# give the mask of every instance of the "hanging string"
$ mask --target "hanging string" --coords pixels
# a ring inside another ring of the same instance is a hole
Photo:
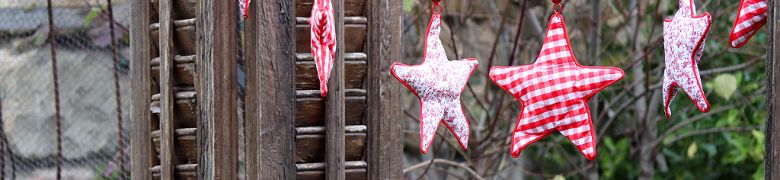
[[[125,179],[124,175],[125,169],[124,141],[123,122],[121,104],[121,96],[119,80],[119,64],[116,47],[116,43],[114,27],[115,21],[114,19],[111,0],[107,0],[109,17],[110,24],[109,26],[111,42],[111,46],[113,63],[114,87],[115,91],[116,113],[117,118],[118,138],[117,143],[118,163],[120,175],[119,179]]]
[[[51,51],[52,69],[53,84],[54,88],[55,108],[55,115],[56,137],[56,146],[57,150],[56,155],[56,179],[59,180],[61,179],[62,153],[62,141],[60,104],[59,87],[57,71],[56,45],[54,24],[53,17],[52,2],[51,0],[47,0],[48,20],[49,28],[49,32],[48,32]]]

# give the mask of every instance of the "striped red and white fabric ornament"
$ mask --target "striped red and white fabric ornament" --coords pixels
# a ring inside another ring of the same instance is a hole
[[[337,44],[336,39],[334,15],[330,0],[314,0],[314,4],[312,8],[311,16],[308,21],[311,27],[311,52],[315,62],[315,65],[320,83],[321,94],[322,98],[326,96],[328,91],[327,84],[334,62],[336,47]]]
[[[238,0],[239,2],[239,6],[240,10],[245,20],[248,16],[248,6],[251,2],[251,0]]]
[[[513,95],[521,104],[522,109],[513,132],[511,147],[510,151],[513,157],[518,157],[524,148],[555,131],[559,132],[570,140],[581,153],[589,160],[593,160],[596,156],[596,136],[589,108],[587,104],[590,98],[601,90],[623,78],[624,73],[620,68],[589,66],[583,66],[578,63],[571,48],[563,16],[556,10],[549,22],[541,51],[533,64],[520,66],[497,66],[490,69],[489,78],[500,87]],[[556,8],[561,6],[556,3]]]
[[[758,30],[766,24],[767,20],[767,15],[768,9],[766,0],[741,0],[738,13],[731,32],[729,40],[731,46],[735,48],[739,48],[745,45],[748,40],[754,35],[756,34]]]
[[[391,74],[417,96],[420,101],[420,147],[423,154],[427,153],[433,140],[437,128],[442,121],[457,139],[463,149],[467,149],[469,137],[469,125],[463,111],[460,99],[463,90],[471,74],[478,67],[478,61],[472,58],[456,61],[449,61],[439,38],[441,23],[440,6],[434,1],[434,12],[431,18],[426,37],[424,55],[422,64],[416,65],[407,65],[395,62],[390,68]]]
[[[709,13],[705,13],[701,15],[697,15],[695,5],[692,0],[678,0],[679,4],[679,9],[672,19],[665,19],[663,23],[663,33],[665,66],[663,84],[663,98],[665,115],[671,119],[671,113],[670,104],[678,92],[677,87],[681,88],[697,106],[700,111],[705,112],[709,111],[710,105],[703,90],[699,73],[698,63],[702,56],[704,43],[711,25],[711,18]]]

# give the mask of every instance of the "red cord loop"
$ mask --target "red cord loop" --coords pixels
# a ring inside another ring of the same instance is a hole
[[[556,14],[561,12],[563,8],[561,4],[559,3],[555,3],[553,6],[553,10],[555,14],[556,12]],[[561,1],[559,0],[552,0],[555,1]]]
[[[561,0],[552,0],[552,2],[556,4],[559,4],[563,1]]]
[[[438,3],[434,3],[434,5],[432,7],[432,12],[438,14],[441,12],[442,8]]]

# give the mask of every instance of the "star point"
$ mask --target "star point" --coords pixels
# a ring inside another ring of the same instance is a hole
[[[437,128],[441,122],[453,133],[463,149],[467,149],[469,137],[469,125],[461,106],[460,99],[460,95],[464,88],[469,78],[478,65],[477,60],[473,58],[457,61],[449,61],[439,38],[440,28],[440,14],[434,13],[431,18],[431,21],[426,39],[424,57],[422,64],[416,65],[406,65],[398,63],[394,63],[391,67],[391,74],[417,96],[420,100],[420,147],[423,154],[427,153],[435,135]]]
[[[624,72],[618,68],[606,67],[582,66],[578,64],[571,49],[562,14],[555,14],[551,17],[540,54],[534,63],[530,65],[507,67],[492,67],[489,76],[498,86],[512,94],[523,106],[513,134],[510,150],[513,157],[518,157],[525,147],[545,137],[554,131],[558,131],[573,143],[587,159],[592,160],[596,157],[595,135],[587,102],[597,92],[622,79]]]
[[[759,29],[765,25],[767,21],[767,16],[768,8],[766,0],[740,0],[740,4],[738,13],[730,34],[729,41],[731,46],[735,48],[740,48],[745,45],[747,41],[751,39],[753,35],[757,33]]]

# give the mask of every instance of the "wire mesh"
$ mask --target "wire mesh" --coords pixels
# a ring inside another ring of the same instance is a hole
[[[54,22],[56,29],[57,52],[62,114],[63,179],[119,179],[129,176],[129,138],[130,110],[128,62],[130,58],[128,41],[129,5],[127,0],[116,0],[112,2],[115,21],[115,40],[110,37],[108,6],[105,1],[87,0],[58,0],[53,3]],[[56,138],[54,116],[54,91],[52,81],[50,47],[48,40],[48,22],[45,0],[0,0],[0,76],[0,159],[1,179],[51,179],[55,178]],[[119,77],[123,123],[123,130],[118,128],[111,46],[112,39],[117,41]],[[124,132],[123,148],[118,148],[120,131]],[[119,170],[119,158],[125,158],[125,170]]]

